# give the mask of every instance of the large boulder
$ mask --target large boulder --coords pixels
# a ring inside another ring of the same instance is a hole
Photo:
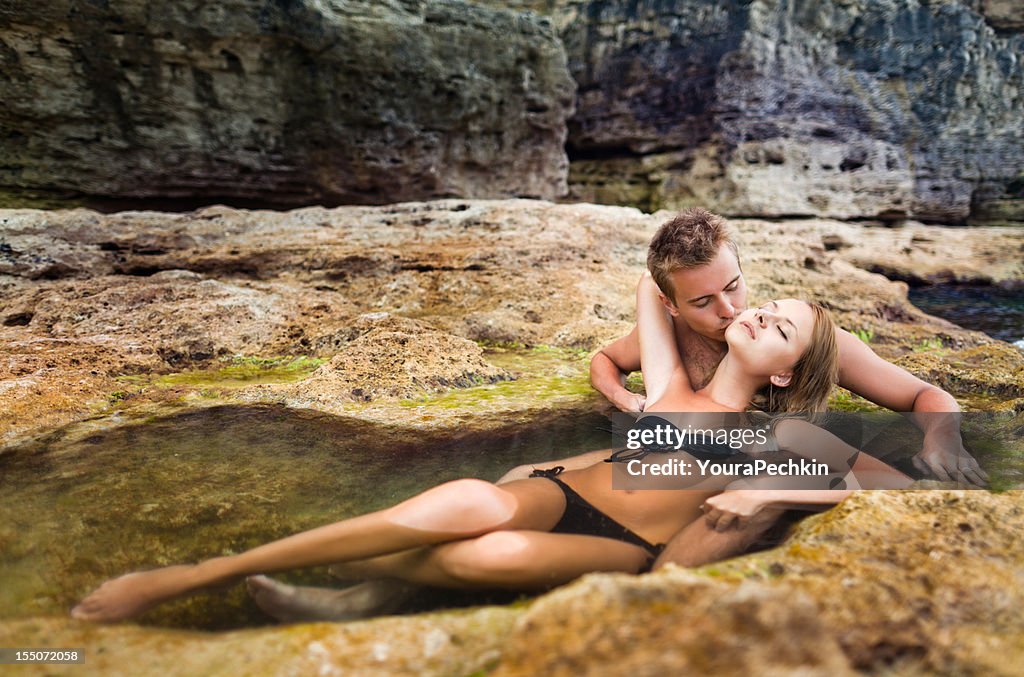
[[[74,200],[98,205],[174,199],[206,205],[218,199],[250,204],[369,204],[454,195],[556,197],[566,192],[565,119],[571,112],[574,85],[566,70],[564,50],[547,21],[537,16],[471,6],[456,0],[328,3],[239,0],[213,5],[196,1],[158,4],[127,0],[108,3],[50,2],[44,4],[15,0],[0,7],[0,91],[5,102],[0,118],[0,206]]]

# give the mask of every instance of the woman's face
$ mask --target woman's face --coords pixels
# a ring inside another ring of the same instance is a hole
[[[812,336],[815,319],[814,312],[807,303],[794,299],[783,299],[776,301],[771,301],[757,308],[748,309],[739,315],[728,328],[725,336],[732,359],[739,360],[749,374],[761,377],[772,377],[789,373],[806,349]],[[788,378],[780,378],[785,384],[772,379],[778,385],[788,385]]]

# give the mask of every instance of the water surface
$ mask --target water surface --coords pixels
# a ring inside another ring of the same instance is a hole
[[[516,464],[554,459],[610,445],[605,418],[597,415],[451,439],[451,435],[398,429],[307,411],[262,405],[211,407],[98,432],[82,438],[59,433],[0,456],[0,600],[0,618],[65,613],[74,602],[105,579],[132,571],[238,552],[292,533],[388,506],[436,484],[463,476],[494,480]],[[238,586],[229,594],[205,595],[161,607],[144,617],[145,622],[183,627],[228,628],[267,622]],[[285,576],[294,582],[331,583],[323,570]]]
[[[1024,346],[1024,289],[1005,289],[993,286],[933,285],[909,289],[908,298],[915,306],[928,313],[948,320],[965,328],[984,332],[994,338]]]

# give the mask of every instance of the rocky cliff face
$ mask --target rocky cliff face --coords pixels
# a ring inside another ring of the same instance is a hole
[[[546,3],[560,29],[579,90],[577,114],[570,121],[571,194],[585,200],[638,204],[651,208],[701,204],[730,214],[916,218],[946,222],[980,219],[1022,219],[1020,168],[1024,159],[1024,119],[1021,115],[1024,38],[1020,33],[1021,3],[934,2],[861,0],[828,3],[767,0],[722,3],[698,0],[639,3],[570,1]]]
[[[0,5],[0,87],[5,104],[0,115],[0,201],[18,204],[71,198],[194,199],[203,204],[218,200],[255,204],[376,203],[452,195],[556,197],[566,192],[565,120],[571,110],[574,85],[567,73],[563,48],[545,19],[451,1],[398,0],[341,2],[233,0],[213,5],[195,1],[156,4],[126,0],[107,3],[51,2],[43,4],[16,0]]]
[[[1015,0],[846,0],[842,2],[667,0],[637,3],[620,0],[405,0],[340,2],[235,0],[213,7],[193,1],[158,7],[130,0],[99,4],[13,0],[0,7],[0,92],[7,104],[0,114],[0,203],[16,206],[81,199],[166,199],[256,205],[384,203],[438,197],[565,196],[580,200],[633,205],[651,210],[700,204],[733,215],[916,219],[944,222],[1024,220],[1023,6]]]

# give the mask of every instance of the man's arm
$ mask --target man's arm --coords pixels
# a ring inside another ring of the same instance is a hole
[[[661,397],[671,382],[674,390],[693,391],[689,378],[682,364],[672,319],[665,310],[656,285],[650,275],[645,272],[637,286],[637,306],[638,322],[629,333],[596,353],[590,361],[591,384],[619,409],[625,411],[642,411],[650,398],[655,400]],[[624,388],[625,376],[642,368],[646,366],[644,379],[646,396],[633,393]],[[649,358],[646,365],[642,365],[642,355],[645,351]]]
[[[923,448],[912,461],[919,470],[932,473],[943,481],[952,480],[982,485],[988,477],[972,456],[964,449],[959,429],[960,421],[960,407],[954,398],[943,390],[925,382],[899,367],[879,357],[865,343],[845,330],[837,330],[840,368],[839,385],[879,405],[897,412],[911,412],[925,415],[912,417],[924,434]]]
[[[630,392],[624,387],[626,374],[640,369],[640,349],[637,337],[638,331],[635,325],[630,333],[616,340],[596,353],[590,361],[590,375],[592,385],[614,405],[621,411],[642,411],[646,403],[646,396]]]

